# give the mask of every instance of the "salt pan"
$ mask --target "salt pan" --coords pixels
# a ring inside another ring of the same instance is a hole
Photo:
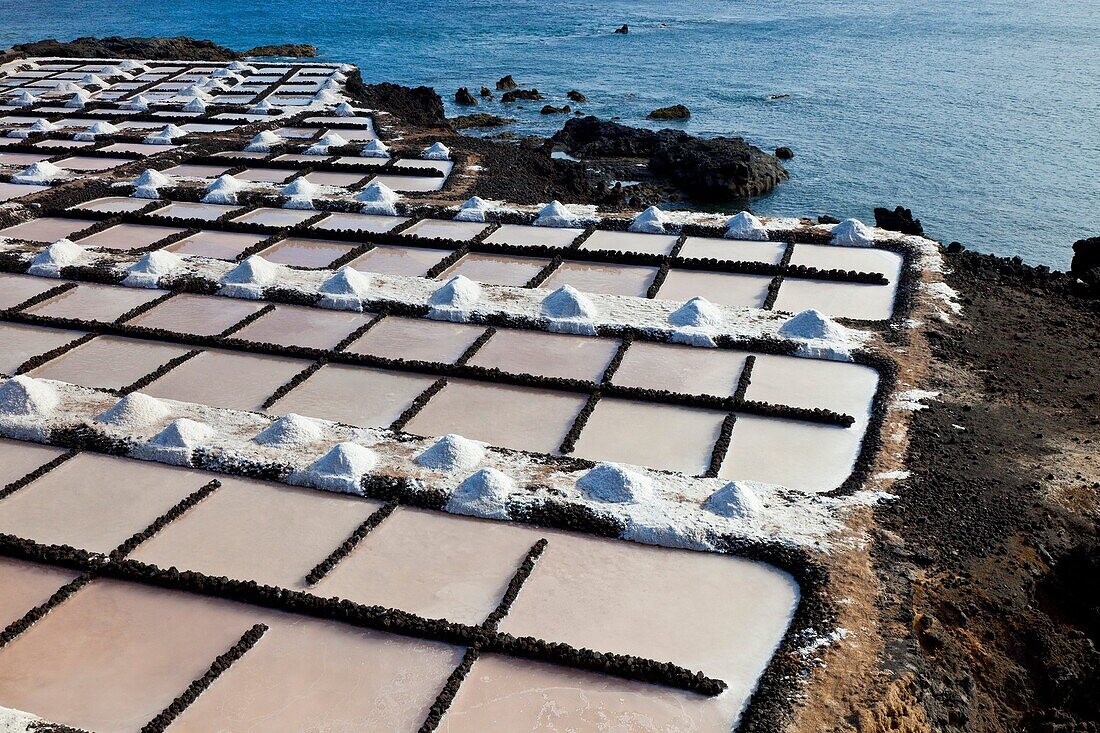
[[[284,268],[268,261],[258,255],[251,255],[225,275],[222,279],[220,292],[231,297],[238,297],[256,299],[262,298],[263,290],[279,281]]]
[[[484,446],[479,443],[454,434],[449,434],[442,437],[416,458],[416,462],[423,467],[431,469],[450,472],[471,470],[483,460],[485,455]]]
[[[320,291],[322,297],[318,304],[322,307],[337,309],[362,311],[367,298],[372,286],[370,277],[348,266],[343,266],[336,273],[322,284]]]
[[[465,321],[467,312],[471,310],[482,297],[482,289],[478,283],[462,275],[457,275],[451,278],[434,292],[428,301],[432,307],[428,317],[459,322]]]
[[[857,219],[852,218],[844,220],[833,227],[831,244],[856,247],[869,247],[874,245],[874,235],[870,228]]]
[[[369,141],[364,147],[361,152],[361,157],[376,158],[386,158],[390,157],[389,149],[382,140],[375,139]]]
[[[516,491],[516,484],[509,476],[494,468],[483,468],[465,479],[453,493],[445,506],[446,510],[453,513],[500,519],[509,519],[509,514],[507,504],[509,495]]]
[[[716,491],[708,497],[704,504],[704,508],[720,516],[737,519],[752,520],[760,516],[763,510],[763,506],[758,496],[757,492],[762,485],[752,481],[736,481],[729,483]]]
[[[12,182],[19,184],[47,184],[55,180],[65,177],[68,174],[62,169],[48,161],[40,161],[33,164],[20,173],[12,177]]]
[[[160,423],[169,416],[170,410],[164,402],[158,399],[138,392],[134,392],[124,397],[120,401],[96,418],[96,422],[116,426],[130,430],[143,428]]]
[[[28,274],[47,277],[59,277],[61,268],[75,264],[86,256],[85,248],[67,239],[63,239],[53,243],[36,255],[27,271]]]
[[[356,443],[344,442],[335,446],[303,472],[296,475],[298,482],[321,489],[338,492],[362,494],[361,479],[376,465],[377,459],[373,451]]]
[[[541,314],[549,320],[548,328],[552,331],[585,335],[595,335],[596,329],[593,322],[597,314],[596,306],[587,296],[569,285],[564,285],[545,297],[541,304]]]
[[[486,214],[490,211],[490,207],[487,201],[477,196],[473,196],[461,205],[454,219],[457,221],[482,222],[486,222]]]
[[[47,381],[36,379],[20,374],[8,380],[0,389],[0,416],[17,417],[43,417],[53,412],[61,401],[56,387]]]
[[[227,174],[223,174],[206,187],[206,193],[202,199],[202,203],[227,204],[237,204],[237,194],[246,188],[241,181]]]
[[[156,288],[161,278],[169,275],[183,266],[182,258],[171,252],[164,250],[157,250],[146,254],[137,262],[129,268],[122,284],[128,287]]]
[[[577,487],[585,496],[596,501],[612,503],[637,503],[651,498],[653,493],[652,483],[648,477],[630,470],[621,465],[602,461],[582,476],[577,482]]]
[[[727,220],[724,238],[749,241],[769,241],[767,231],[760,219],[745,210]]]
[[[665,232],[665,228],[668,222],[668,217],[656,206],[650,206],[634,218],[628,228],[631,232],[660,234]]]
[[[320,423],[316,420],[293,413],[288,413],[257,435],[253,440],[262,445],[284,448],[292,448],[316,442],[323,437],[324,431]]]
[[[554,200],[539,211],[538,215],[533,223],[535,226],[558,227],[575,227],[579,222],[578,218],[568,211],[565,206],[558,201]]]
[[[437,142],[422,151],[421,158],[428,160],[450,160],[450,150],[440,142]]]

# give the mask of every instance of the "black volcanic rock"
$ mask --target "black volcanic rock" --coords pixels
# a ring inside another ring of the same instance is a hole
[[[104,38],[82,37],[66,42],[50,39],[15,45],[6,52],[0,52],[0,59],[24,56],[49,56],[67,58],[153,58],[195,61],[229,61],[251,56],[316,57],[317,47],[307,44],[289,44],[260,46],[241,53],[207,40],[199,40],[183,36],[166,38],[109,36]]]
[[[924,231],[920,220],[914,219],[911,210],[898,206],[893,211],[878,206],[873,210],[877,227],[906,234],[917,235],[923,235]]]
[[[274,45],[264,45],[255,47],[247,51],[243,52],[242,56],[259,57],[314,58],[317,54],[317,50],[315,46],[308,44],[278,44]]]
[[[464,106],[475,106],[479,103],[477,101],[466,87],[462,87],[457,90],[455,94],[455,103]]]
[[[496,90],[501,91],[506,91],[515,89],[519,86],[511,75],[507,75],[496,81]]]
[[[629,33],[629,28],[627,24],[624,24],[618,28],[614,32],[614,34],[622,34],[624,35]]]
[[[1070,274],[1085,283],[1089,290],[1100,296],[1100,237],[1093,237],[1076,241],[1073,246],[1073,256],[1070,269]]]
[[[433,88],[422,86],[412,88],[387,82],[367,85],[363,83],[359,70],[355,69],[348,74],[347,91],[349,96],[369,107],[382,110],[390,113],[410,124],[428,127],[447,127],[447,121],[442,100]]]
[[[502,94],[501,101],[505,103],[511,103],[518,100],[533,101],[540,101],[545,99],[537,89],[515,89]]]
[[[493,95],[487,86],[482,86],[480,92],[480,97],[488,99],[493,99]]]
[[[515,119],[501,116],[489,113],[474,113],[472,114],[458,116],[450,119],[450,123],[454,129],[459,130],[471,128],[479,128],[504,126],[515,122]]]
[[[667,129],[654,131],[630,127],[589,116],[568,120],[563,128],[551,138],[551,143],[565,148],[570,154],[580,158],[646,158],[651,173],[667,180],[692,198],[702,201],[726,201],[764,194],[772,190],[777,183],[788,178],[788,174],[776,158],[738,137],[697,138],[681,131]]]
[[[775,155],[778,159],[783,160],[788,160],[793,158],[794,154],[793,150],[789,147],[785,146],[781,146],[775,149]]]
[[[567,105],[557,107],[548,104],[541,107],[540,113],[544,115],[553,114],[567,114],[571,111],[571,107]]]
[[[586,103],[588,100],[584,94],[577,90],[570,90],[567,94],[567,98],[572,101],[578,103]]]
[[[685,106],[681,104],[676,104],[670,106],[659,108],[652,111],[647,115],[647,119],[658,120],[680,120],[690,118],[691,114],[689,109]]]

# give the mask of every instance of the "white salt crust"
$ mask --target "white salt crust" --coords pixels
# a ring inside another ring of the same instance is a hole
[[[271,148],[284,143],[286,141],[275,132],[269,130],[265,130],[254,136],[249,142],[244,149],[247,152],[270,152]]]
[[[450,151],[442,142],[436,142],[422,151],[421,158],[428,160],[450,160]]]
[[[190,465],[195,450],[210,442],[216,436],[216,431],[209,424],[188,418],[178,418],[146,442],[136,446],[133,451],[134,456],[142,459],[183,466]]]
[[[342,310],[364,311],[364,303],[371,293],[372,287],[370,275],[358,271],[348,266],[343,266],[320,286],[321,298],[319,302],[320,307]]]
[[[355,200],[362,203],[361,213],[374,215],[397,216],[396,204],[400,197],[396,192],[378,181],[367,186],[355,196]]]
[[[225,204],[237,204],[237,194],[246,189],[244,185],[240,180],[227,174],[223,174],[206,187],[206,193],[202,199],[202,203]]]
[[[569,228],[578,226],[581,222],[580,218],[575,215],[571,212],[562,204],[559,201],[555,200],[540,209],[533,223],[536,226]]]
[[[762,487],[759,483],[750,481],[733,481],[716,491],[705,501],[704,508],[720,516],[748,520],[754,520],[763,514],[764,508],[757,494],[757,490]]]
[[[57,727],[33,714],[14,709],[0,706],[0,733],[32,733],[36,731],[48,731]]]
[[[798,342],[798,354],[809,357],[836,360],[849,360],[851,352],[861,345],[862,340],[857,333],[838,324],[815,309],[808,309],[789,318],[779,329],[779,335]]]
[[[434,319],[461,322],[469,320],[469,314],[483,297],[483,291],[481,285],[461,274],[450,278],[432,294],[429,301],[431,308],[429,317]]]
[[[374,139],[367,142],[360,153],[362,157],[381,158],[390,158],[389,148],[380,140]]]
[[[508,504],[509,497],[516,492],[516,484],[508,475],[497,469],[489,467],[481,469],[472,474],[459,485],[448,499],[446,510],[453,513],[495,519],[509,519]]]
[[[172,179],[159,171],[152,169],[146,169],[133,183],[135,190],[131,195],[136,198],[159,199],[160,195],[158,189],[162,187],[168,187],[173,184]]]
[[[278,264],[269,262],[259,255],[251,255],[242,262],[238,264],[221,279],[219,292],[228,296],[249,299],[258,299],[262,297],[263,290],[279,282],[281,274],[288,269]]]
[[[12,177],[12,182],[19,184],[31,184],[35,185],[48,184],[52,182],[70,176],[65,170],[48,161],[41,161],[32,164],[26,169]]]

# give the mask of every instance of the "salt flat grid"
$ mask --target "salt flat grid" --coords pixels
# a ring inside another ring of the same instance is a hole
[[[292,659],[272,651],[297,637],[285,614],[320,618],[319,634],[373,633],[364,645],[393,636],[436,647],[430,680],[386,730],[484,730],[482,688],[504,689],[498,676],[533,675],[532,689],[576,686],[608,710],[706,730],[729,730],[785,631],[794,599],[779,591],[754,613],[771,622],[756,650],[737,648],[752,635],[744,629],[714,629],[706,643],[747,664],[747,669],[718,668],[682,644],[632,646],[627,637],[663,639],[669,629],[630,617],[627,636],[602,648],[613,635],[607,619],[662,598],[656,570],[638,570],[645,603],[619,588],[589,637],[582,629],[597,618],[580,608],[570,630],[542,634],[538,612],[555,594],[552,568],[575,547],[587,558],[625,543],[505,523],[468,519],[369,499],[221,478],[192,469],[175,469],[195,485],[147,506],[119,494],[75,497],[75,508],[109,512],[122,501],[127,507],[93,535],[72,519],[53,524],[33,506],[61,490],[49,481],[91,460],[141,463],[78,449],[44,454],[42,446],[0,440],[0,455],[19,456],[17,475],[0,477],[0,556],[23,559],[22,578],[41,577],[0,634],[0,660],[40,640],[95,595],[127,597],[123,587],[167,589],[154,602],[176,609],[185,598],[200,598],[198,616],[226,614],[220,603],[250,603],[219,627],[223,645],[191,656],[192,674],[149,696],[140,712],[116,708],[53,709],[24,689],[30,710],[69,724],[133,725],[144,730],[201,730],[268,681],[266,671]],[[218,113],[183,115],[177,93],[226,65],[146,61],[155,77],[102,88],[84,111],[51,106],[67,94],[46,92],[30,110],[9,108],[0,128],[14,131],[41,117],[68,125],[25,142],[0,137],[0,170],[70,160],[71,181],[93,183],[86,193],[0,232],[30,252],[63,237],[123,257],[161,250],[240,262],[255,253],[292,268],[335,269],[348,263],[367,271],[444,279],[456,272],[498,273],[524,289],[572,284],[582,291],[681,301],[700,293],[724,305],[793,311],[816,307],[832,315],[873,321],[893,318],[904,259],[885,250],[836,252],[791,242],[745,243],[689,235],[628,235],[597,223],[566,233],[513,222],[462,223],[440,218],[438,207],[359,219],[351,196],[373,181],[407,182],[409,204],[449,186],[463,162],[441,166],[399,149],[387,160],[357,158],[359,142],[320,156],[302,154],[333,128],[376,138],[374,116],[331,118],[313,108],[296,113],[339,67],[251,63],[250,78],[213,96]],[[312,303],[244,301],[204,294],[142,290],[86,281],[95,273],[71,271],[72,281],[0,274],[0,342],[11,346],[0,372],[87,381],[118,395],[152,390],[185,373],[216,384],[205,364],[266,366],[232,389],[236,408],[278,413],[283,405],[342,406],[355,395],[315,388],[331,376],[411,380],[409,390],[362,419],[397,432],[454,433],[447,412],[478,416],[464,390],[498,390],[501,410],[511,414],[526,396],[566,395],[562,428],[547,444],[505,447],[633,464],[713,478],[749,478],[827,492],[844,484],[864,440],[879,382],[871,367],[833,362],[813,380],[798,376],[818,361],[737,348],[700,349],[625,337],[568,336],[500,325],[449,324],[388,312],[352,314],[315,308]],[[408,542],[418,521],[443,523],[425,536],[469,533],[450,544],[472,549],[461,570],[482,570],[494,548],[473,549],[495,529],[513,535],[513,563],[498,563],[497,584],[467,608],[432,606],[447,589],[447,568],[418,595],[412,581],[396,596],[362,597],[354,589],[416,550],[421,541],[374,566],[386,543]],[[307,552],[291,552],[301,578],[284,575],[226,528],[235,511],[243,528],[269,521],[271,537],[302,536],[286,526],[331,501],[361,508]],[[608,349],[570,367],[510,366],[492,351],[499,335],[608,343]],[[764,445],[740,437],[765,433],[760,421],[801,426],[811,434],[788,438],[803,455],[817,449],[842,464],[807,477],[776,473]],[[93,184],[117,181],[148,157],[181,167],[166,196],[136,205],[118,201],[133,189]],[[298,127],[297,137],[258,157],[239,149],[187,151],[210,137],[247,138],[247,130]],[[57,61],[40,76],[0,77],[3,99],[103,68],[110,62]],[[239,203],[215,210],[199,209],[206,182],[221,174],[258,182]],[[639,440],[597,440],[607,423],[644,424],[645,410],[668,452],[636,450]],[[310,210],[284,209],[279,187],[300,178],[321,186]],[[75,149],[65,137],[99,120],[136,123]],[[166,123],[214,124],[156,149],[142,140]],[[198,558],[188,534],[205,523],[226,543],[223,556]],[[260,518],[228,499],[251,489],[284,502]],[[345,318],[312,341],[283,334],[275,319],[318,331],[323,315]],[[684,569],[722,558],[658,549],[659,558],[684,557]],[[61,674],[40,688],[60,700],[71,681]],[[665,585],[664,601],[683,614],[684,589]],[[596,724],[562,697],[558,706],[582,727]],[[252,115],[245,109],[266,100],[285,106],[280,114]],[[117,105],[148,94],[154,110],[136,113]],[[0,198],[18,202],[20,191],[0,172]],[[680,357],[685,350],[722,356],[713,366]],[[816,439],[813,428],[845,434],[847,445]],[[358,416],[340,411],[316,416],[354,424]],[[704,629],[728,608],[692,621]],[[682,359],[694,368],[685,376],[668,367]],[[740,256],[722,257],[722,247],[740,247]],[[400,351],[419,339],[430,349]],[[49,189],[27,185],[28,196]],[[524,618],[511,616],[518,599]]]

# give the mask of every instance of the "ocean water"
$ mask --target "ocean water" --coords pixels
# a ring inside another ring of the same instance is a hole
[[[574,87],[590,97],[583,111],[641,125],[648,109],[677,102],[690,106],[694,116],[681,127],[695,134],[738,134],[765,149],[788,144],[797,155],[788,165],[792,178],[766,197],[748,203],[754,212],[766,214],[855,216],[870,222],[875,205],[909,205],[934,238],[1065,269],[1074,239],[1100,234],[1100,9],[1094,0],[1041,3],[1005,0],[874,2],[859,0],[686,0],[674,3],[651,0],[488,0],[445,2],[184,0],[174,3],[127,0],[0,0],[0,45],[52,37],[66,40],[82,35],[190,35],[242,49],[263,43],[306,42],[318,45],[322,58],[358,64],[367,80],[433,85],[447,101],[460,85],[477,89],[508,73],[560,104]],[[519,133],[551,133],[564,122],[560,116],[539,116],[539,103],[513,112]],[[629,36],[611,34],[622,22],[631,25]],[[479,106],[479,110],[500,111],[501,104]]]

